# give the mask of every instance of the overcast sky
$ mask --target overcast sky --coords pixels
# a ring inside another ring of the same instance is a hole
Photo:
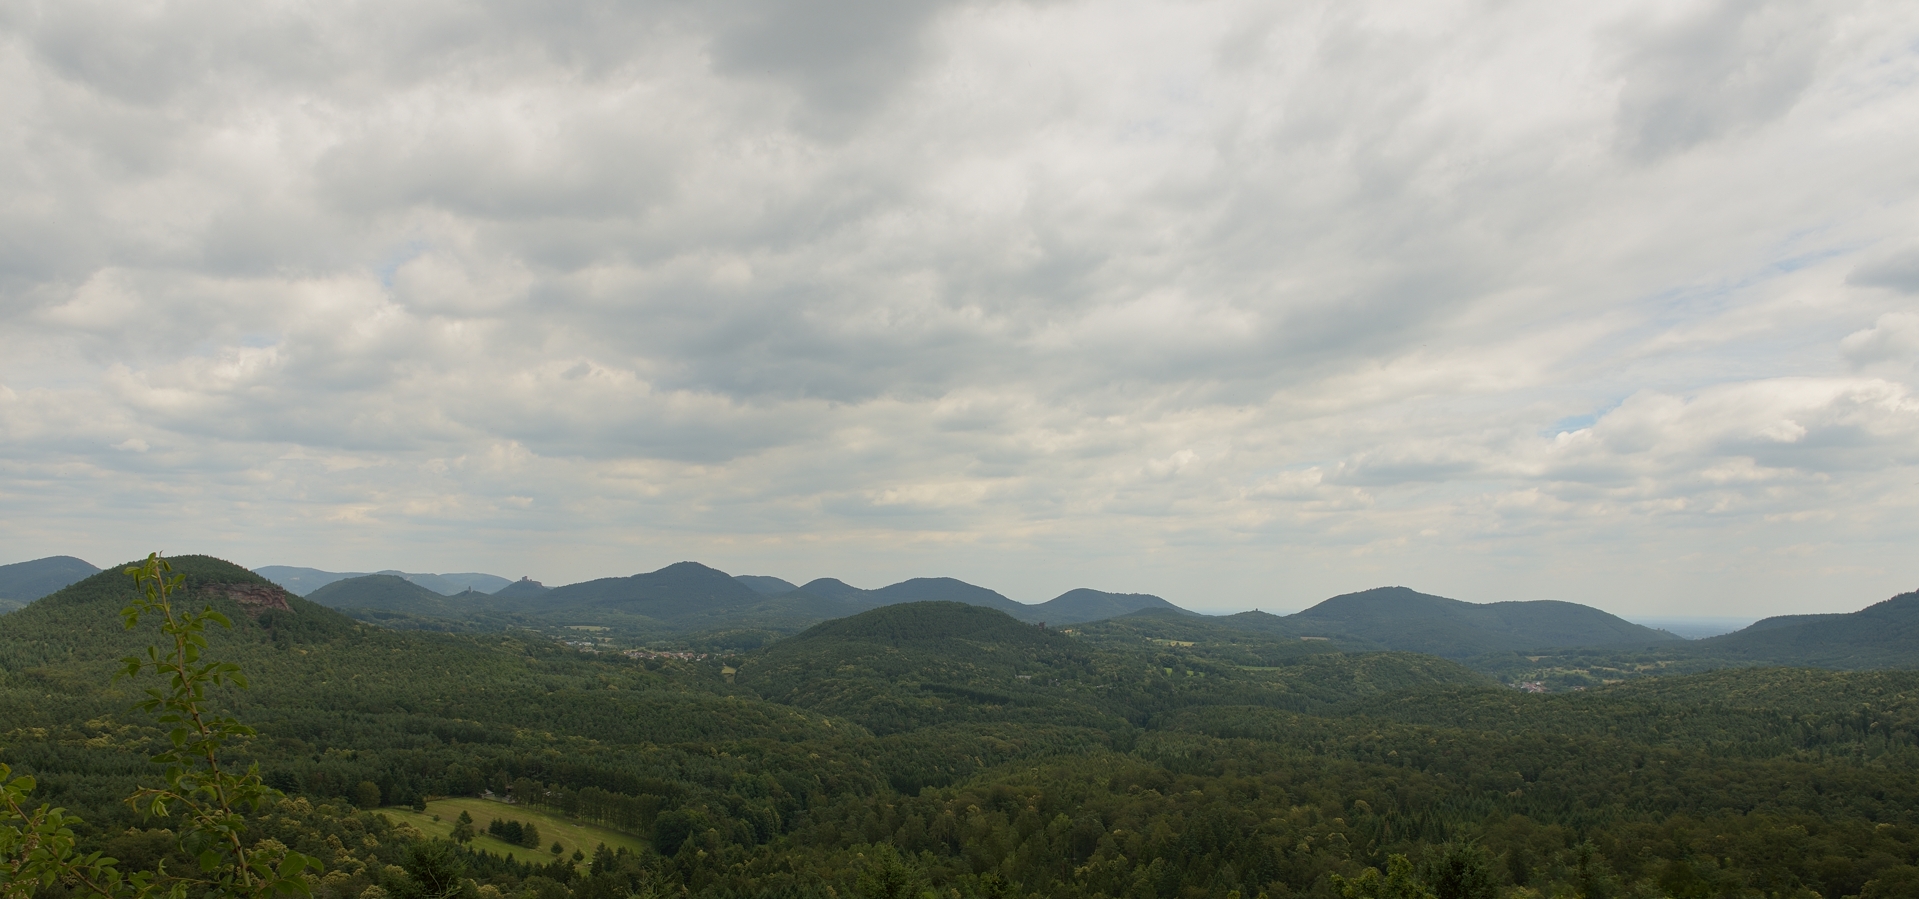
[[[558,584],[696,560],[733,572],[879,586],[912,576],[953,576],[1035,602],[1074,587],[1158,594],[1191,608],[1293,610],[1342,592],[1395,583],[1471,601],[1565,598],[1633,616],[1848,611],[1919,586],[1919,27],[1910,2],[899,2],[108,2],[0,0],[0,563],[68,553],[105,566],[156,550],[342,570],[483,571]]]

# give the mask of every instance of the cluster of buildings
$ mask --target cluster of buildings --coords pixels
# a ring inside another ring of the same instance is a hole
[[[671,659],[687,661],[705,660],[709,654],[687,651],[658,651],[642,649],[629,649],[620,654],[632,659]]]

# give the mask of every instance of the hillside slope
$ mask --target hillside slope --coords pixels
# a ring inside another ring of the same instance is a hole
[[[122,627],[118,611],[137,595],[136,584],[123,571],[125,565],[103,570],[7,615],[0,629],[0,668],[13,669],[59,661],[96,661],[117,659],[151,641],[158,628],[150,619],[131,632]],[[338,613],[294,595],[239,565],[208,556],[187,555],[168,558],[176,573],[187,578],[178,603],[184,607],[210,606],[226,615],[234,624],[233,630],[213,629],[208,636],[217,645],[231,641],[276,643],[328,640],[353,631],[358,625]]]
[[[312,593],[309,599],[359,620],[394,629],[457,632],[496,632],[512,625],[526,623],[521,617],[499,609],[490,596],[472,590],[448,596],[395,574],[373,574],[336,581]]]
[[[752,575],[734,575],[735,580],[764,595],[775,595],[791,592],[800,588],[796,585],[777,577]]]
[[[1701,656],[1752,661],[1758,663],[1844,669],[1919,667],[1919,591],[1903,593],[1853,613],[1841,614],[1784,616],[1762,620],[1740,631],[1694,642],[1688,649]]]
[[[634,629],[679,632],[747,627],[794,631],[817,622],[857,612],[861,607],[799,589],[769,596],[726,573],[698,563],[680,562],[655,571],[626,577],[606,578],[554,588],[532,597],[494,597],[493,608],[535,615],[555,623],[607,625]]]

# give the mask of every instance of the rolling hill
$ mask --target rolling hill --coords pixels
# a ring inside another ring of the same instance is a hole
[[[1082,588],[1070,591],[1044,603],[1025,607],[1017,614],[1024,619],[1059,624],[1069,624],[1101,620],[1134,613],[1144,610],[1163,610],[1184,615],[1196,615],[1157,596],[1146,594],[1116,594]]]
[[[1557,601],[1507,602],[1476,604],[1419,593],[1404,587],[1387,587],[1333,597],[1283,620],[1303,635],[1356,638],[1397,650],[1420,652],[1458,660],[1486,653],[1578,646],[1636,646],[1681,641],[1674,635],[1635,624],[1589,606]]]
[[[1014,601],[992,590],[947,577],[910,579],[866,593],[875,606],[922,602],[955,602],[980,607],[995,609],[1022,618],[1032,607]]]
[[[1075,589],[1041,604],[1021,604],[995,591],[952,578],[916,578],[869,591],[826,577],[798,586],[774,576],[729,574],[691,561],[649,572],[552,588],[524,578],[487,595],[467,591],[448,598],[416,575],[391,572],[333,581],[312,593],[323,605],[352,610],[355,617],[393,627],[496,631],[507,624],[612,626],[630,635],[705,635],[733,647],[753,646],[830,620],[903,604],[945,602],[998,611],[1020,621],[1060,627],[1122,621],[1100,632],[1116,639],[1206,643],[1251,665],[1327,650],[1420,652],[1457,660],[1476,658],[1481,668],[1516,677],[1537,666],[1519,661],[1538,652],[1635,653],[1631,659],[1584,657],[1554,662],[1560,667],[1591,669],[1596,682],[1647,671],[1693,671],[1728,664],[1785,664],[1843,668],[1919,667],[1919,650],[1907,651],[1908,635],[1919,635],[1919,602],[1910,593],[1852,615],[1797,615],[1766,619],[1736,633],[1689,643],[1666,631],[1638,625],[1589,606],[1557,601],[1470,603],[1393,586],[1337,596],[1291,616],[1253,611],[1224,616],[1199,616],[1154,595]],[[334,575],[314,569],[266,568],[285,585]]]
[[[559,623],[605,625],[683,631],[744,627],[767,627],[795,630],[821,620],[858,611],[845,603],[799,591],[769,596],[719,570],[693,562],[680,562],[652,572],[590,581],[550,589],[538,595],[505,603],[506,597],[494,597],[493,607],[521,612]]]
[[[100,569],[80,559],[69,556],[55,556],[0,566],[0,601],[11,601],[11,605],[24,605],[97,573]],[[6,611],[9,605],[0,605],[0,611]]]
[[[136,593],[134,582],[117,566],[89,576],[6,616],[5,628],[0,630],[0,668],[15,669],[61,660],[114,660],[151,640],[158,627],[149,619],[132,631],[122,628],[118,612]],[[208,604],[234,621],[233,630],[209,629],[209,638],[217,644],[228,641],[285,643],[291,641],[330,639],[353,631],[357,625],[338,613],[294,595],[243,567],[209,556],[189,555],[168,558],[176,574],[186,577],[182,605]]]
[[[1063,625],[1102,619],[1150,608],[1167,609],[1193,615],[1159,597],[1146,594],[1114,594],[1082,588],[1070,591],[1044,603],[1028,604],[1015,601],[995,591],[952,578],[916,578],[873,590],[860,589],[833,578],[817,579],[797,588],[802,593],[841,601],[848,610],[856,611],[912,602],[955,602],[999,610],[1025,622]]]
[[[1919,590],[1898,595],[1853,613],[1781,616],[1762,620],[1734,633],[1696,641],[1687,648],[1701,656],[1769,664],[1844,669],[1919,667]]]
[[[449,596],[469,590],[485,593],[493,593],[508,586],[512,581],[496,575],[473,572],[441,574],[403,572],[398,570],[382,570],[371,574],[394,576],[407,580],[443,596]],[[369,572],[336,572],[310,568],[277,565],[259,567],[255,572],[290,591],[300,595],[307,595],[337,581],[368,576]]]
[[[340,610],[376,610],[430,617],[453,618],[462,617],[470,608],[423,586],[394,575],[374,574],[338,580],[312,592],[307,598],[321,605]]]
[[[503,600],[515,600],[536,597],[545,593],[550,589],[541,583],[525,576],[520,579],[490,594],[495,598]]]

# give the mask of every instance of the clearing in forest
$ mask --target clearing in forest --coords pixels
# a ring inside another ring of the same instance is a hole
[[[466,811],[474,820],[475,837],[469,848],[503,854],[522,861],[544,864],[554,859],[549,847],[557,840],[562,846],[561,857],[570,859],[576,849],[584,853],[589,860],[597,846],[602,843],[613,849],[624,847],[639,853],[647,843],[642,837],[597,825],[584,823],[533,807],[476,798],[446,798],[431,800],[425,813],[399,807],[379,809],[381,813],[417,828],[430,837],[448,838],[461,811]],[[496,819],[535,823],[540,833],[541,845],[536,849],[510,844],[486,832],[489,821]]]

